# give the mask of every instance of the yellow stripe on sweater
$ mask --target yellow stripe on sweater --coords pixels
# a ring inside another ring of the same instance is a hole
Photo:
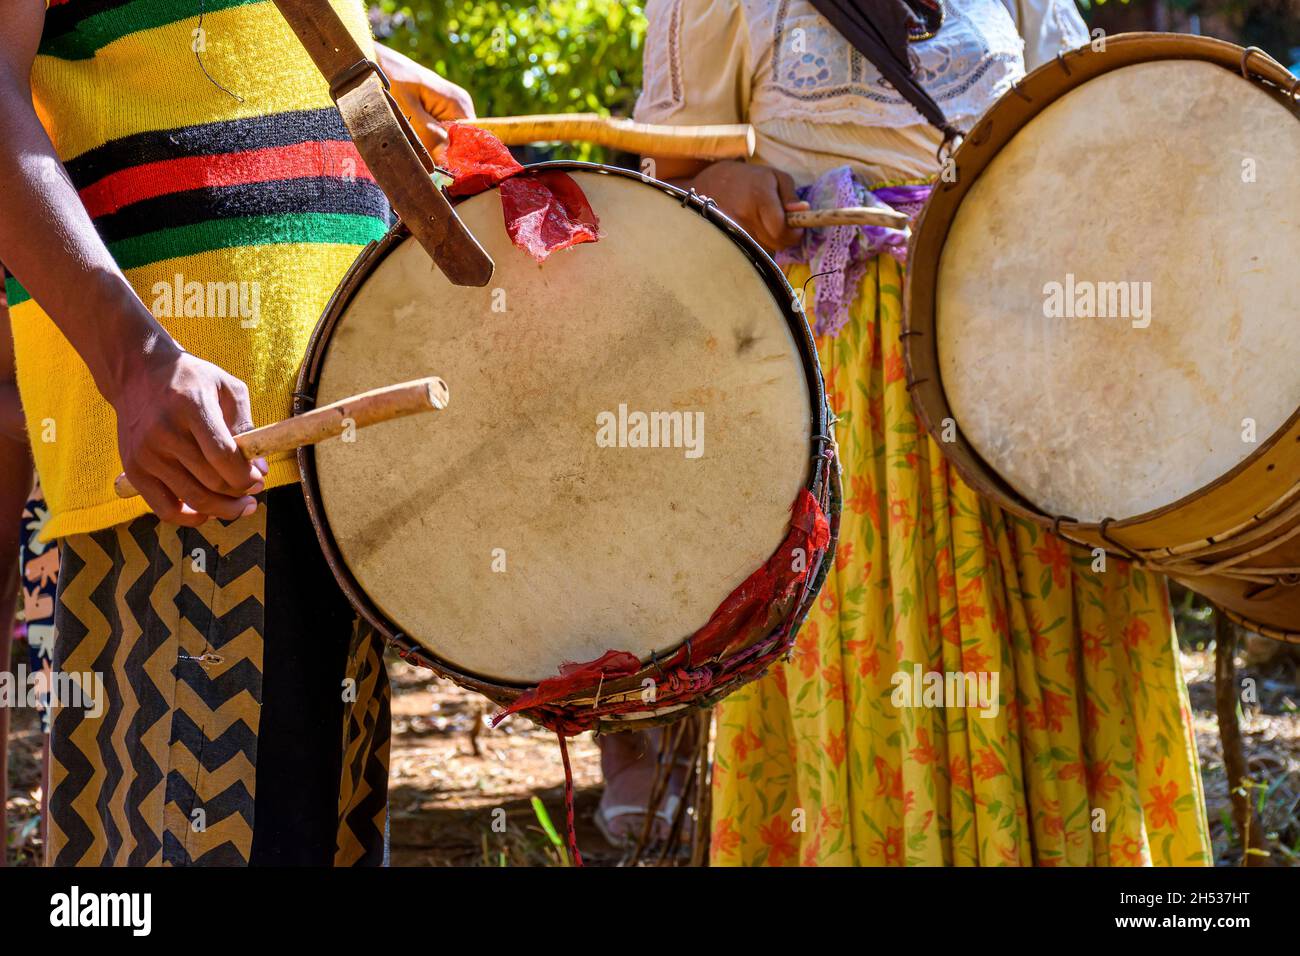
[[[308,337],[360,247],[322,244],[287,244],[275,246],[222,249],[155,263],[125,272],[146,305],[157,311],[167,308],[162,286],[174,287],[178,273],[184,282],[225,283],[242,280],[257,283],[258,322],[246,328],[240,316],[159,316],[159,321],[189,352],[219,365],[251,385],[253,422],[259,425],[286,418],[291,412],[291,396]],[[33,299],[11,310],[18,365],[18,380],[38,470],[52,516],[42,532],[42,540],[91,531],[133,519],[149,511],[141,499],[117,500],[111,485],[120,470],[114,411],[99,394],[83,361]],[[297,481],[296,465],[291,454],[272,459],[267,488]]]
[[[184,21],[128,35],[100,49],[94,57],[76,62],[38,55],[33,68],[32,83],[41,116],[58,118],[46,127],[60,156],[66,161],[107,142],[136,133],[169,129],[296,110],[320,109],[331,105],[327,84],[274,5],[269,2],[208,13],[203,18],[203,52],[195,54],[198,14]],[[333,0],[333,5],[369,57],[375,54],[363,4],[352,0]],[[119,99],[124,92],[136,99],[125,110]],[[98,103],[108,96],[116,100],[112,108],[102,109]]]

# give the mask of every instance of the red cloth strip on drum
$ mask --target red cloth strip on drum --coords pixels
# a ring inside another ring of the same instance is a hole
[[[447,126],[448,140],[445,163],[454,180],[447,190],[452,197],[465,197],[475,195],[523,172],[525,168],[519,164],[500,140],[488,131],[453,122]]]
[[[724,600],[705,625],[684,643],[683,647],[661,665],[654,707],[701,699],[718,683],[740,683],[762,672],[791,646],[798,617],[789,616],[789,603],[820,565],[831,539],[830,522],[814,496],[803,488],[793,505],[790,529],[784,542],[764,565],[754,572]],[[583,866],[576,839],[574,791],[566,738],[596,727],[604,717],[646,710],[646,704],[637,696],[600,707],[599,690],[603,682],[633,675],[641,669],[641,662],[629,652],[611,650],[591,662],[563,664],[557,677],[545,679],[491,719],[494,727],[509,714],[520,713],[557,733],[565,774],[565,796],[568,848],[575,865]],[[594,706],[577,708],[565,702],[594,691],[597,697]],[[757,643],[745,643],[758,630],[774,628],[774,632]],[[740,649],[728,654],[738,644]]]
[[[550,703],[598,687],[601,681],[632,675],[640,669],[640,661],[632,653],[610,650],[597,659],[579,664],[570,662],[561,665],[559,676],[543,680],[537,687],[523,694],[508,708],[493,719],[494,725],[509,714]]]
[[[701,629],[685,641],[682,647],[661,664],[653,706],[662,707],[703,696],[720,677],[730,679],[737,673],[767,667],[775,649],[779,654],[790,627],[777,628],[775,648],[770,637],[756,647],[751,640],[756,631],[776,627],[782,614],[773,614],[792,599],[817,565],[830,540],[829,521],[814,496],[803,488],[792,506],[791,524],[786,539],[768,561],[731,592]],[[602,683],[635,674],[642,666],[633,654],[610,650],[594,661],[564,664],[559,675],[542,681],[492,718],[493,727],[510,714],[520,713],[563,736],[572,736],[595,727],[604,717],[646,710],[646,703],[638,697],[580,709],[556,703],[598,691]]]
[[[578,184],[565,173],[557,171],[527,171],[515,160],[503,143],[490,132],[462,124],[449,124],[446,164],[455,179],[447,191],[455,197],[472,196],[494,186],[499,187],[507,232],[514,244],[540,263],[553,252],[600,238],[598,219]]]
[[[507,231],[515,245],[540,263],[553,252],[581,243],[596,241],[599,237],[598,221],[582,190],[568,174],[558,171],[537,171],[509,179],[501,184],[500,190]]]
[[[829,523],[814,497],[804,488],[793,505],[790,530],[784,543],[765,565],[757,570],[722,603],[708,622],[677,655],[677,662],[690,663],[686,658],[691,652],[702,660],[725,652],[736,636],[765,620],[773,602],[789,596],[799,584],[803,583],[814,564],[811,556],[826,549],[830,538]]]

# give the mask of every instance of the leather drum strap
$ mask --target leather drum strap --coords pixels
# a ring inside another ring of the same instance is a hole
[[[494,262],[464,225],[429,175],[435,166],[389,92],[388,81],[377,64],[368,58],[327,0],[274,0],[275,4],[330,85],[330,92],[361,156],[405,225],[452,284],[464,286],[484,286],[491,280]]]
[[[945,142],[962,135],[962,131],[951,124],[940,106],[913,76],[907,49],[907,29],[911,14],[904,0],[811,0],[812,6],[860,53],[879,70],[883,77],[933,126],[944,134]]]

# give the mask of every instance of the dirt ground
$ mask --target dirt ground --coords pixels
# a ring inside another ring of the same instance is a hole
[[[485,722],[496,709],[490,702],[409,664],[392,659],[389,669],[394,691],[393,716],[394,742],[390,766],[391,855],[393,865],[447,866],[556,865],[560,860],[530,802],[534,795],[541,799],[551,822],[562,837],[564,826],[564,772],[555,735],[523,718],[509,717],[493,730]],[[587,865],[616,864],[619,855],[590,823],[601,791],[599,750],[589,733],[568,741],[576,794],[576,817],[579,848]]]
[[[495,731],[484,726],[491,704],[426,672],[395,660],[389,663],[394,686],[394,738],[390,779],[392,864],[397,865],[448,866],[556,865],[560,859],[530,803],[533,796],[541,798],[553,826],[563,833],[563,770],[555,736],[523,719],[510,717]],[[1242,728],[1250,767],[1264,785],[1255,793],[1259,816],[1278,847],[1275,858],[1284,865],[1300,865],[1300,675],[1293,660],[1283,656],[1267,663],[1248,664],[1245,654],[1238,658],[1239,677],[1255,679],[1260,703],[1243,709]],[[1231,821],[1214,706],[1213,650],[1194,645],[1182,655],[1189,685],[1217,864],[1234,865],[1241,861],[1241,845]],[[31,711],[17,710],[10,736],[9,863],[33,866],[42,853],[36,825],[39,811],[39,736]],[[614,865],[619,856],[589,823],[600,795],[599,754],[590,735],[569,742],[576,784],[579,845],[587,864]]]
[[[1254,654],[1237,658],[1239,681],[1255,680],[1259,705],[1244,705],[1239,715],[1248,770],[1259,785],[1253,795],[1257,817],[1276,848],[1272,859],[1279,865],[1300,866],[1300,712],[1300,672],[1293,658],[1281,656],[1267,664],[1254,660]],[[1216,865],[1240,865],[1243,846],[1232,820],[1215,706],[1214,650],[1185,651],[1181,658],[1188,685],[1205,790],[1208,818],[1214,844]],[[1275,653],[1276,645],[1254,638],[1249,649]]]

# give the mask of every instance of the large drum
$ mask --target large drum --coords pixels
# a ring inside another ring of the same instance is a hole
[[[954,166],[936,189],[917,226],[910,261],[907,344],[909,380],[921,419],[971,484],[1009,510],[1080,543],[1132,558],[1207,595],[1237,620],[1269,636],[1300,640],[1300,339],[1295,332],[1300,289],[1300,128],[1295,77],[1263,54],[1201,37],[1132,33],[1063,55],[1027,76],[981,119],[953,156]]]
[[[798,587],[785,596],[737,593],[792,540],[792,508],[811,499],[833,526],[839,490],[823,386],[807,324],[782,274],[749,238],[707,202],[626,171],[586,164],[552,163],[536,167],[571,173],[600,218],[601,240],[556,253],[540,265],[511,245],[496,189],[463,200],[456,211],[496,262],[496,276],[486,289],[451,285],[401,225],[357,260],[316,330],[299,382],[300,410],[394,381],[435,374],[447,381],[451,399],[445,412],[385,423],[299,454],[308,504],[329,562],[353,603],[404,655],[504,704],[613,650],[636,670],[574,687],[539,711],[544,721],[571,730],[575,713],[607,730],[671,719],[755,676],[786,649],[821,580],[832,541],[803,556]]]

